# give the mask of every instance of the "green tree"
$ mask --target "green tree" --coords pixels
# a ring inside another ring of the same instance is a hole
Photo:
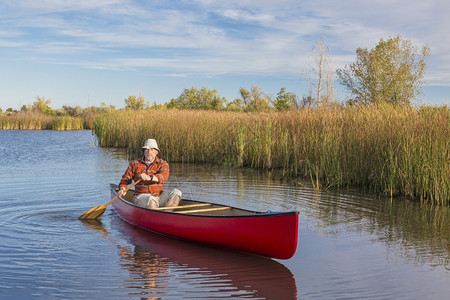
[[[251,90],[246,90],[245,88],[241,87],[239,91],[242,99],[237,98],[234,103],[240,104],[243,108],[244,111],[269,111],[273,109],[270,105],[271,99],[271,95],[266,95],[260,87],[256,86],[252,86]]]
[[[54,110],[50,108],[51,100],[44,97],[42,97],[36,96],[36,101],[33,103],[32,108],[33,111],[38,112],[49,115],[55,115],[55,111]]]
[[[242,100],[238,98],[237,97],[234,101],[227,103],[225,110],[230,111],[238,112],[242,112],[244,109],[242,102]]]
[[[357,61],[342,69],[337,70],[338,79],[341,84],[348,89],[352,96],[351,103],[359,103],[363,104],[385,102],[396,104],[409,104],[411,100],[422,94],[421,86],[425,83],[423,79],[426,66],[425,59],[429,54],[430,50],[427,46],[423,46],[419,55],[417,48],[409,40],[405,40],[399,36],[385,40],[381,39],[377,46],[370,50],[360,48],[356,49]]]
[[[277,111],[282,111],[291,109],[295,107],[297,102],[298,102],[298,97],[294,93],[286,92],[286,90],[283,86],[277,96],[273,103],[274,106]]]
[[[79,106],[74,107],[63,105],[63,112],[68,115],[74,117],[78,117],[82,115],[83,113],[83,109]]]
[[[145,109],[145,100],[143,96],[139,96],[137,98],[135,95],[131,95],[126,99],[125,100],[125,109],[139,110],[144,109]]]
[[[273,109],[270,105],[269,101],[264,99],[255,99],[248,104],[245,110],[245,111],[250,112],[267,112],[273,110]]]
[[[216,89],[212,90],[205,87],[199,90],[195,87],[188,89],[184,89],[183,93],[177,98],[171,99],[169,103],[167,104],[167,108],[187,109],[200,110],[223,110],[224,105],[227,101],[225,97],[220,97]]]
[[[167,108],[167,104],[158,104],[155,100],[153,104],[151,107],[152,109],[156,109],[160,110],[165,109]]]

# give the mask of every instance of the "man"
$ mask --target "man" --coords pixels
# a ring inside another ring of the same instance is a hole
[[[135,187],[134,203],[140,206],[147,207],[153,209],[164,206],[176,206],[179,204],[182,194],[180,190],[176,189],[169,193],[164,191],[164,183],[169,179],[169,166],[167,162],[157,156],[160,150],[155,139],[147,139],[142,148],[144,153],[143,157],[132,161],[123,175],[119,185],[120,188],[118,193],[119,197],[125,196],[127,187],[134,180],[142,179]]]

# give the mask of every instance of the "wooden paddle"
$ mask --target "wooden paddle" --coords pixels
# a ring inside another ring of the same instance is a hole
[[[110,204],[119,198],[118,194],[117,196],[107,203],[106,204],[95,207],[89,210],[80,216],[78,219],[82,220],[91,219],[97,219],[101,218],[107,207]],[[137,184],[142,180],[140,179],[139,179],[125,190],[125,192],[126,192]]]

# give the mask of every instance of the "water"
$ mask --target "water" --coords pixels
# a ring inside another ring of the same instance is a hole
[[[429,207],[403,200],[391,202],[387,199],[350,191],[316,193],[307,183],[293,185],[281,181],[276,173],[269,175],[247,170],[233,170],[202,166],[171,164],[171,177],[169,187],[179,187],[187,198],[216,202],[257,210],[296,210],[300,211],[299,242],[296,254],[290,260],[275,260],[179,241],[140,230],[124,222],[108,207],[100,222],[81,222],[77,218],[88,209],[109,202],[109,183],[117,183],[128,164],[120,150],[99,148],[90,131],[59,132],[55,131],[0,131],[0,274],[0,299],[236,299],[240,298],[263,299],[447,299],[450,293],[449,234],[449,208]]]

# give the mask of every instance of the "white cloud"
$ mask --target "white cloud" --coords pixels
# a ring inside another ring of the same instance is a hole
[[[234,9],[228,9],[223,12],[223,16],[227,17],[225,18],[230,18],[234,20],[247,22],[248,21],[265,22],[271,22],[274,20],[274,16],[269,14],[263,13],[265,14],[255,14],[240,10]]]

